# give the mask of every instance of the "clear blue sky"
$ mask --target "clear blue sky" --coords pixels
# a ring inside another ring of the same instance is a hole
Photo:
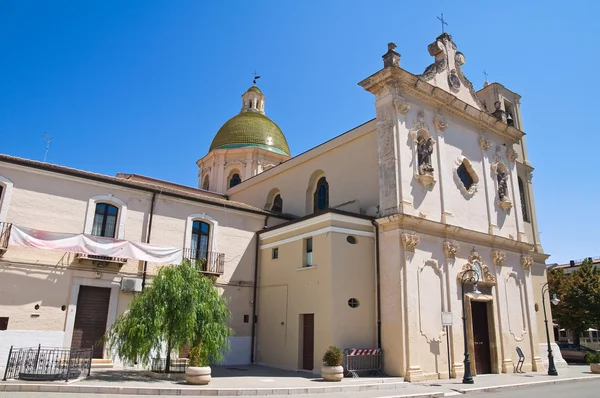
[[[594,204],[600,195],[600,180],[597,169],[600,137],[596,123],[599,55],[597,40],[599,6],[593,1],[496,2],[480,1],[283,1],[150,1],[47,1],[5,0],[0,2],[0,153],[40,160],[44,159],[44,131],[53,137],[47,161],[72,167],[112,175],[118,172],[136,173],[195,186],[197,177],[196,161],[205,154],[217,129],[240,109],[240,95],[251,85],[254,69],[261,75],[260,86],[267,97],[266,112],[285,132],[293,154],[300,153],[374,117],[374,98],[356,84],[382,67],[381,57],[389,40],[397,43],[403,69],[420,74],[432,61],[425,48],[442,30],[436,16],[443,12],[449,24],[447,30],[466,57],[464,71],[478,89],[482,86],[485,68],[491,81],[497,81],[522,95],[522,110],[530,159],[535,168],[533,181],[542,242],[551,262],[565,262],[569,259],[600,255],[600,213]]]

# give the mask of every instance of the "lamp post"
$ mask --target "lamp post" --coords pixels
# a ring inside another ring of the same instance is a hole
[[[559,375],[555,367],[552,351],[548,326],[548,322],[545,304],[545,294],[549,292],[548,282],[542,286],[542,301],[544,312],[544,317],[546,332],[548,352],[548,360],[549,364],[548,371],[548,375],[555,376]],[[550,300],[552,304],[557,305],[560,301],[554,293],[552,299]]]
[[[468,282],[473,284],[473,293],[476,295],[480,293],[477,287],[477,283],[479,280],[478,274],[472,270],[467,270],[462,273],[461,277],[462,299],[463,326],[464,344],[464,369],[463,384],[473,384],[474,382],[471,372],[471,366],[469,353],[467,343],[467,329],[466,322],[465,299],[464,285]],[[466,275],[469,273],[473,274],[470,276]]]

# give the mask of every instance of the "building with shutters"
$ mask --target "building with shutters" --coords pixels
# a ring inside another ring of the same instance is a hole
[[[0,220],[2,227],[0,267],[0,326],[0,365],[10,344],[87,347],[98,339],[160,267],[182,258],[208,259],[203,272],[212,276],[229,300],[235,334],[226,364],[256,363],[319,373],[321,357],[330,344],[343,348],[382,348],[384,373],[412,381],[439,378],[460,377],[464,374],[462,309],[463,299],[466,307],[467,348],[471,354],[473,374],[515,372],[518,346],[526,355],[523,371],[543,371],[546,350],[540,289],[546,280],[545,254],[539,239],[531,175],[533,168],[528,159],[519,95],[497,82],[476,90],[461,70],[466,59],[448,34],[441,34],[427,48],[434,61],[418,75],[402,69],[393,42],[383,56],[383,68],[358,84],[375,98],[375,118],[297,156],[292,156],[283,132],[265,113],[265,95],[254,85],[242,95],[241,111],[218,130],[207,154],[198,161],[198,189],[124,173],[112,177],[4,155],[0,156]],[[94,351],[98,359],[119,361],[101,346]],[[475,276],[480,295],[471,281],[462,285],[462,275]],[[102,245],[103,239],[112,239],[110,248]],[[557,363],[564,364],[555,344]],[[447,329],[442,321],[442,313],[450,321]]]

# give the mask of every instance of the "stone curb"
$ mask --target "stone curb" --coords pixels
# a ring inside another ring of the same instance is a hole
[[[0,384],[0,391],[5,392],[48,392],[94,394],[119,394],[142,395],[213,396],[245,396],[268,395],[292,395],[367,391],[384,390],[396,390],[406,386],[407,382],[385,383],[332,387],[254,388],[247,389],[241,388],[220,388],[216,389],[204,388],[168,388],[126,387],[78,385],[34,384]],[[432,397],[444,397],[444,392],[434,392],[432,393],[402,394],[393,397],[427,398]]]
[[[456,388],[451,389],[455,391],[464,394],[475,392],[489,392],[496,391],[502,389],[506,389],[540,385],[545,384],[555,384],[563,382],[575,382],[580,381],[595,380],[600,379],[600,375],[596,376],[588,376],[569,378],[560,379],[552,380],[543,380],[512,384],[492,386],[488,387],[466,388],[468,389]]]

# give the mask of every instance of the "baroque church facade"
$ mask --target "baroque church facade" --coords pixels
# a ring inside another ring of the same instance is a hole
[[[265,96],[255,84],[242,95],[241,111],[225,123],[215,135],[208,153],[198,161],[198,189],[131,174],[107,176],[0,154],[0,352],[0,367],[11,344],[87,347],[96,342],[161,267],[184,259],[203,260],[201,272],[211,276],[229,302],[235,334],[225,364],[257,364],[319,373],[321,357],[330,344],[343,348],[382,348],[384,373],[414,381],[463,375],[464,330],[474,374],[515,372],[518,346],[525,354],[524,371],[544,371],[545,348],[541,289],[546,280],[544,252],[539,238],[531,178],[533,169],[528,160],[520,108],[520,96],[498,83],[487,84],[477,92],[461,70],[466,59],[446,32],[427,47],[434,62],[418,75],[403,70],[393,42],[383,56],[383,68],[358,84],[374,97],[375,118],[293,158],[283,132],[265,113]],[[97,362],[111,367],[120,361],[98,343],[93,351]],[[553,342],[558,365],[565,364]],[[467,326],[463,329],[463,307]]]

